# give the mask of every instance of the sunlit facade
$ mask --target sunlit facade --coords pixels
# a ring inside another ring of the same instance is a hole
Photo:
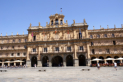
[[[56,14],[54,15],[49,16],[50,20],[49,24],[47,21],[46,26],[47,27],[42,27],[39,22],[39,26],[33,26],[30,24],[27,35],[22,35],[16,34],[18,35],[4,36],[0,35],[0,59],[1,63],[0,64],[1,66],[5,64],[5,65],[9,66],[14,65],[22,65],[26,64],[27,66],[32,67],[33,67],[35,63],[38,67],[43,67],[47,66],[51,67],[58,66],[90,66],[91,63],[96,63],[90,60],[97,58],[103,59],[105,60],[100,62],[100,63],[113,62],[115,61],[106,61],[105,59],[108,58],[116,58],[123,57],[123,28],[109,28],[105,29],[101,27],[102,28],[98,29],[88,30],[88,25],[85,20],[84,18],[83,23],[76,23],[73,19],[73,24],[69,25],[68,24],[67,19],[65,23],[64,20],[64,15],[60,14]],[[21,60],[25,62],[17,62],[11,63],[6,61],[14,61],[17,60]],[[122,62],[120,59],[118,62]]]

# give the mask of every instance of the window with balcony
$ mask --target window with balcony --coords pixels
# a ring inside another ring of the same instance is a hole
[[[80,50],[83,50],[83,46],[80,46]]]
[[[11,56],[14,56],[14,53],[11,53]]]
[[[23,56],[26,56],[26,53],[23,53]]]
[[[33,48],[33,52],[36,52],[36,48]]]
[[[36,36],[33,36],[33,41],[36,41]]]
[[[99,54],[103,53],[102,52],[101,48],[100,50],[99,48]]]
[[[13,43],[15,43],[15,40],[13,40]]]
[[[106,53],[110,53],[109,49],[106,49]]]
[[[44,52],[47,52],[47,48],[44,48]]]
[[[91,46],[95,45],[93,43],[93,42],[91,42]]]
[[[20,53],[17,53],[17,56],[20,56]]]
[[[93,37],[91,34],[90,36],[91,40]]]
[[[117,49],[114,49],[114,53],[117,53]]]
[[[5,48],[8,49],[10,47],[8,46]]]
[[[14,49],[14,46],[12,46],[12,49]]]
[[[28,39],[25,39],[25,43],[27,40]]]
[[[80,31],[79,35],[79,39],[82,39],[82,33]]]
[[[114,33],[112,33],[112,37],[116,36],[114,34]]]
[[[67,47],[67,51],[71,51],[71,47]]]
[[[27,47],[28,46],[24,45],[24,48],[27,49]]]
[[[116,45],[116,41],[113,41],[113,45]]]
[[[104,34],[104,37],[107,37],[107,34]]]
[[[59,47],[57,47],[56,46],[55,51],[59,51]]]
[[[95,50],[93,48],[92,50],[92,54],[95,54]]]
[[[98,33],[97,38],[100,38],[100,35]]]
[[[1,47],[1,51],[3,48],[4,47]]]
[[[19,40],[19,44],[21,42],[20,38]]]

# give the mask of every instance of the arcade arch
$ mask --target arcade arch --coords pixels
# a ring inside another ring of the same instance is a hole
[[[73,57],[70,55],[69,54],[66,58],[66,66],[73,66]]]
[[[47,67],[48,65],[49,58],[46,56],[44,56],[42,60],[42,65],[43,67]]]
[[[52,58],[52,67],[62,66],[63,64],[63,58],[60,56],[56,56]]]
[[[79,66],[86,66],[86,60],[84,55],[79,55]]]
[[[37,67],[37,57],[35,56],[34,55],[31,59],[31,67],[34,67],[35,63]]]

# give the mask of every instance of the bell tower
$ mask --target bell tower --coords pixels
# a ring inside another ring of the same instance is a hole
[[[50,28],[48,27],[52,28],[59,27],[68,26],[67,23],[64,23],[64,18],[65,16],[61,14],[57,14],[57,13],[54,15],[49,16],[50,20],[49,26],[47,23],[47,27]]]

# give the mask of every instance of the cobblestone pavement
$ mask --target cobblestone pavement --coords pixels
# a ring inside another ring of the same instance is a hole
[[[118,67],[118,68],[117,72],[114,68],[115,67],[101,67],[101,69],[99,70],[95,67],[47,67],[43,68],[39,67],[37,68],[33,68],[29,67],[31,68],[18,68],[8,69],[8,71],[6,72],[0,72],[0,82],[123,82],[123,67]],[[41,69],[46,69],[46,72],[38,72],[40,71],[37,71]],[[82,71],[82,69],[90,69],[90,71]]]

